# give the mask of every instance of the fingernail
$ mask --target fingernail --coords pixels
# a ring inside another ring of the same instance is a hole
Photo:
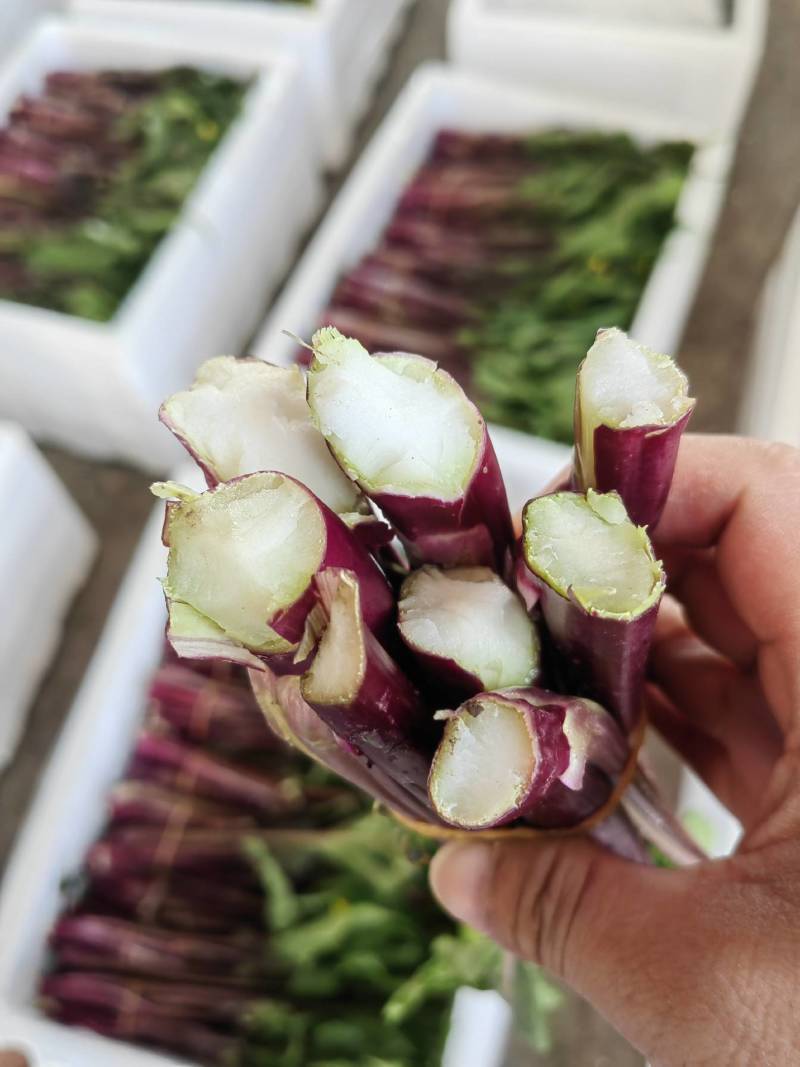
[[[477,843],[449,844],[437,852],[431,864],[430,875],[431,889],[441,904],[454,918],[480,929],[485,912],[485,899],[488,887],[492,863],[492,850],[490,845]]]

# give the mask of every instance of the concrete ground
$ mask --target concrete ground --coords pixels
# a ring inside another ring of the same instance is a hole
[[[757,297],[766,272],[778,251],[800,197],[800,66],[796,63],[800,41],[800,6],[793,0],[773,0],[765,61],[742,132],[728,196],[715,243],[686,334],[681,357],[699,400],[695,429],[722,431],[734,430]],[[64,640],[33,706],[25,735],[14,765],[0,779],[0,873],[49,754],[101,632],[106,616],[152,504],[148,477],[121,466],[93,463],[48,447],[46,455],[101,537],[102,549],[93,574],[69,616]],[[556,1050],[545,1060],[514,1050],[514,1067],[543,1062],[561,1067],[632,1067],[643,1061],[586,1006],[573,998],[555,1022]],[[419,0],[359,138],[359,149],[367,139],[418,62],[443,57],[446,0]],[[342,179],[330,183],[331,196]]]

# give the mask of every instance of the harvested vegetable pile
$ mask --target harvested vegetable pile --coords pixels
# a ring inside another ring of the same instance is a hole
[[[435,360],[463,384],[487,419],[556,440],[571,441],[574,380],[578,354],[587,351],[599,322],[614,322],[627,330],[664,241],[674,224],[674,212],[693,149],[687,143],[667,143],[642,148],[625,135],[555,130],[526,137],[479,134],[444,129],[436,138],[430,156],[403,194],[379,246],[341,279],[320,321],[358,338],[371,350],[417,352]]]
[[[47,76],[41,96],[21,96],[12,108],[6,127],[0,131],[0,297],[99,321],[109,321],[175,220],[214,150],[239,112],[247,85],[217,74],[185,67],[156,71],[53,72]]]
[[[505,489],[485,422],[454,379],[429,359],[404,353],[370,355],[360,343],[328,327],[315,334],[307,380],[299,369],[224,358],[204,365],[193,388],[166,401],[161,417],[199,462],[210,486],[203,494],[169,482],[152,487],[168,501],[163,535],[170,554],[164,584],[170,615],[168,638],[178,655],[233,661],[247,667],[256,696],[276,732],[389,807],[403,820],[434,836],[507,827],[590,831],[623,855],[647,862],[655,850],[672,863],[692,863],[700,852],[663,808],[649,777],[637,762],[645,666],[665,577],[646,530],[658,522],[669,488],[680,436],[693,408],[686,379],[670,358],[636,344],[618,329],[601,330],[579,371],[576,412],[576,462],[570,483],[525,505],[522,539],[515,540]]]
[[[425,841],[413,842],[384,815],[364,813],[364,798],[287,748],[268,728],[241,669],[177,663],[171,656],[158,670],[149,690],[147,718],[124,780],[111,791],[107,829],[88,854],[84,872],[72,890],[74,903],[50,935],[54,967],[41,983],[41,1006],[52,1018],[111,1037],[155,1047],[216,1067],[439,1067],[453,995],[462,984],[491,988],[499,978],[500,952],[483,939],[457,928],[434,904],[425,882]]]

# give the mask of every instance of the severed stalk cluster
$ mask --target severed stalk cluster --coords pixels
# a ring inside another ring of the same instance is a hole
[[[360,343],[326,327],[314,336],[303,401],[301,372],[248,361],[214,361],[202,369],[195,387],[166,402],[161,416],[203,466],[211,487],[203,495],[163,482],[154,491],[168,500],[165,533],[170,558],[164,585],[170,613],[169,639],[177,652],[247,665],[258,701],[276,732],[407,819],[469,831],[517,825],[562,829],[580,824],[615,799],[620,775],[633,782],[610,821],[596,833],[619,852],[642,859],[650,843],[678,863],[698,855],[677,826],[652,802],[651,787],[631,758],[631,738],[638,731],[646,660],[665,577],[645,528],[658,520],[666,498],[681,433],[692,409],[684,377],[671,360],[632,342],[620,330],[602,330],[579,371],[576,404],[576,461],[571,488],[531,500],[524,509],[522,541],[516,545],[503,481],[485,422],[459,385],[432,361],[405,353],[369,355]],[[393,539],[363,535],[388,524]]]

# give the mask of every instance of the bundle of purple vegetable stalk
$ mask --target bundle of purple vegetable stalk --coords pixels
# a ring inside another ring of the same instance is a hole
[[[686,378],[671,359],[636,343],[618,329],[601,329],[578,372],[575,409],[575,463],[570,479],[524,506],[521,537],[516,537],[499,466],[484,419],[453,378],[429,359],[405,353],[369,354],[360,343],[328,327],[314,335],[308,371],[225,357],[204,364],[193,387],[165,402],[160,416],[201,465],[209,487],[201,494],[170,482],[153,487],[166,501],[168,637],[178,655],[244,664],[266,719],[283,738],[360,787],[406,822],[434,837],[474,833],[526,834],[585,830],[625,857],[689,864],[701,854],[666,809],[638,756],[647,655],[665,580],[648,534],[665,505],[680,437],[693,407]]]

